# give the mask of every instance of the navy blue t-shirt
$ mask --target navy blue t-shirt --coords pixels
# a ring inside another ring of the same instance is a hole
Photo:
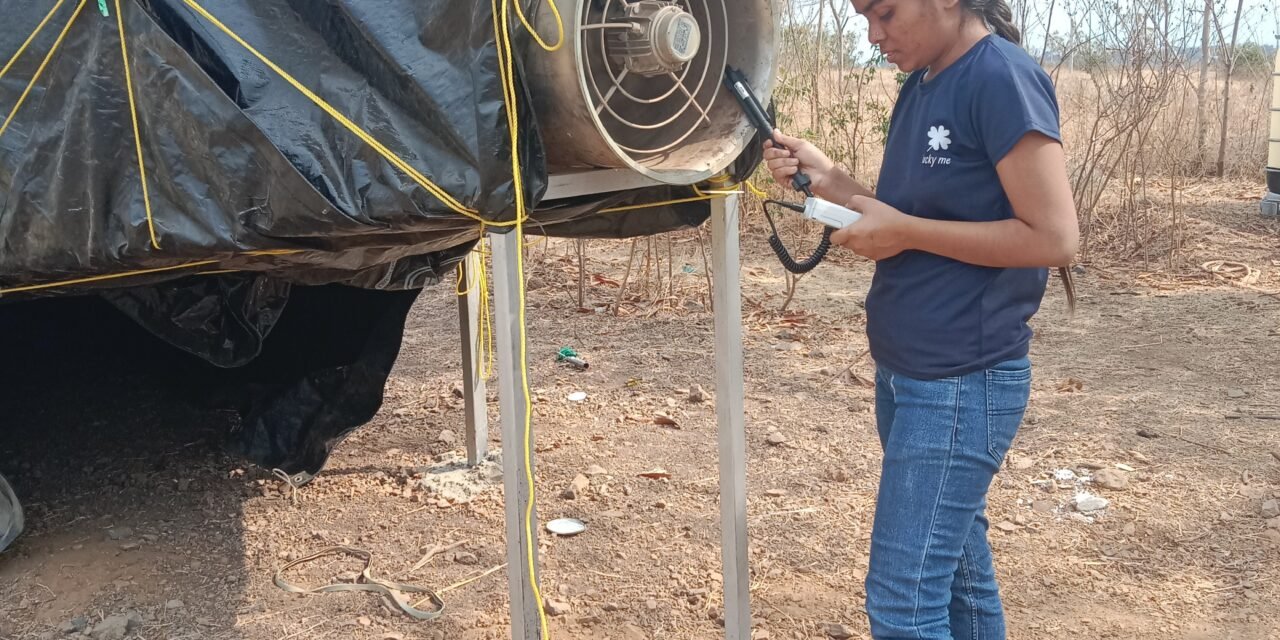
[[[894,107],[876,197],[909,215],[938,220],[996,221],[1015,216],[995,166],[1028,132],[1039,132],[1060,141],[1059,110],[1052,80],[1022,48],[993,34],[976,44],[955,63],[922,83],[922,70],[909,75]],[[962,375],[1027,355],[1032,332],[1027,322],[1039,309],[1049,275],[1046,268],[993,268],[978,266],[920,251],[908,251],[878,263],[866,304],[871,353],[878,363],[909,377],[932,379]]]

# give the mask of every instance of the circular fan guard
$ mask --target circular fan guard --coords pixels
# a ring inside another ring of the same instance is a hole
[[[724,170],[741,153],[755,132],[733,99],[723,93],[722,81],[726,64],[744,71],[763,101],[768,101],[774,85],[777,15],[772,0],[577,0],[572,11],[565,10],[567,46],[552,55],[532,46],[525,61],[550,171],[561,172],[593,168],[628,168],[668,184],[695,184]],[[549,28],[548,11],[539,10],[537,22]]]

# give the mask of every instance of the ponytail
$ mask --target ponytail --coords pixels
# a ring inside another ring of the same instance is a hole
[[[1013,23],[1013,15],[1010,7],[1006,0],[962,0],[962,4],[985,21],[988,26],[999,36],[1015,44],[1021,44],[1021,34],[1018,29]]]

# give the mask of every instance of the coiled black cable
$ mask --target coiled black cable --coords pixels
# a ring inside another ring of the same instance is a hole
[[[797,261],[783,244],[773,219],[768,210],[769,205],[776,205],[802,214],[805,207],[792,203],[774,200],[765,200],[762,206],[763,212],[771,230],[771,235],[768,240],[770,246],[777,256],[784,268],[794,274],[805,274],[816,268],[825,258],[831,246],[831,237],[834,232],[833,228],[824,226],[824,232],[818,245],[809,257],[801,261]]]

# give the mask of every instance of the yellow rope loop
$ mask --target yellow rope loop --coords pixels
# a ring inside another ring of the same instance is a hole
[[[563,19],[557,6],[555,0],[546,0],[555,18],[557,27],[558,37],[557,41],[555,45],[547,45],[535,28],[530,24],[523,11],[521,4],[521,0],[513,0],[515,4],[517,16],[523,25],[541,47],[548,52],[555,52],[562,48],[565,41],[565,32]]]
[[[747,180],[745,184],[750,192],[757,197],[763,199],[767,199],[770,195],[768,193],[754,185],[751,181]]]

